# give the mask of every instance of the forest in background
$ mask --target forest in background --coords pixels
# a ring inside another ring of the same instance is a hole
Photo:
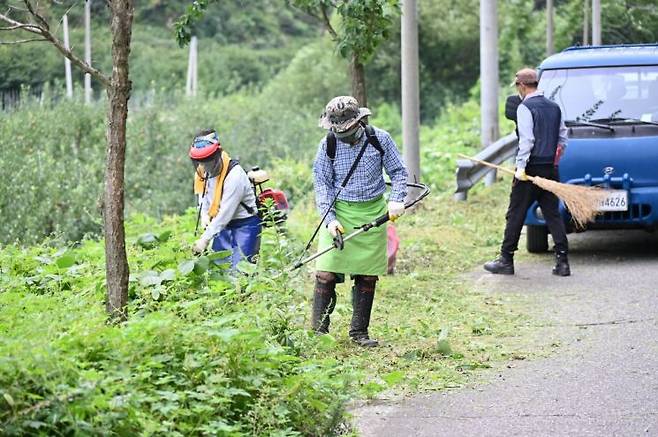
[[[314,19],[278,0],[255,2],[233,0],[212,4],[195,31],[199,36],[199,93],[194,99],[184,96],[188,50],[176,45],[173,26],[187,3],[153,1],[137,5],[131,61],[133,87],[128,133],[127,190],[128,213],[143,212],[157,217],[182,212],[194,202],[190,195],[189,170],[185,152],[192,133],[210,126],[219,129],[224,145],[248,167],[258,165],[282,176],[280,184],[290,194],[293,204],[310,191],[309,171],[288,172],[288,168],[307,168],[323,132],[315,126],[322,107],[332,96],[350,93],[347,64]],[[0,206],[5,224],[0,243],[35,242],[52,235],[68,240],[97,235],[100,229],[99,200],[102,184],[104,144],[104,95],[96,89],[96,102],[89,107],[82,106],[82,75],[74,68],[76,89],[72,102],[63,97],[63,62],[58,52],[46,44],[33,43],[19,46],[0,46],[0,93],[21,91],[21,105],[0,112],[0,172],[22,182],[19,190],[9,183],[0,188]],[[430,136],[421,146],[423,156],[443,156],[451,143],[464,140],[472,150],[478,147],[477,112],[479,65],[477,1],[420,0],[420,45],[421,115],[425,131],[457,128],[442,125],[457,115],[448,112],[462,107],[471,116],[470,129],[458,128],[452,137]],[[511,0],[499,4],[501,82],[506,82],[520,65],[537,65],[544,56],[544,5],[541,1]],[[398,24],[389,40],[384,43],[366,69],[369,100],[376,122],[400,140],[400,42]],[[653,41],[658,28],[658,13],[650,1],[603,3],[604,43]],[[582,1],[557,1],[556,47],[560,49],[582,41]],[[101,2],[93,3],[93,40],[92,63],[106,69],[109,65],[108,13]],[[54,6],[53,17],[69,8],[72,46],[82,51],[82,4],[66,3]],[[437,167],[437,160],[423,160],[423,178],[433,183],[442,178],[430,170]]]

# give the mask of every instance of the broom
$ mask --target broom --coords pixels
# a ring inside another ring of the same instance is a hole
[[[539,187],[554,194],[564,202],[571,215],[573,220],[578,228],[582,229],[600,213],[598,209],[599,204],[606,196],[606,191],[597,187],[567,184],[544,178],[537,176],[531,176],[527,175],[528,180]],[[458,156],[514,175],[515,172],[507,168],[461,154]]]

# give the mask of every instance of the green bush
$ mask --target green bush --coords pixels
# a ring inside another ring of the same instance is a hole
[[[3,313],[0,323],[0,431],[3,435],[99,434],[124,435],[329,435],[342,417],[346,400],[350,395],[350,372],[334,360],[320,357],[330,338],[321,339],[305,331],[297,321],[304,319],[300,279],[284,275],[273,278],[271,272],[281,269],[296,246],[270,229],[264,236],[264,258],[258,266],[248,265],[251,276],[233,279],[211,261],[219,255],[190,259],[187,249],[195,216],[191,210],[186,216],[159,224],[138,216],[128,226],[128,246],[130,266],[130,320],[122,325],[107,325],[104,309],[104,267],[102,242],[85,241],[79,248],[56,250],[44,246],[23,250],[9,246],[0,255],[0,307]]]

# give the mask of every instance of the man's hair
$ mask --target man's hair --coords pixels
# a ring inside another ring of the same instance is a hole
[[[515,77],[515,82],[520,83],[529,87],[533,87],[534,88],[538,87],[538,75],[536,69],[525,67],[516,72]]]
[[[204,129],[202,130],[201,130],[194,135],[194,138],[208,135],[217,131],[214,129]]]

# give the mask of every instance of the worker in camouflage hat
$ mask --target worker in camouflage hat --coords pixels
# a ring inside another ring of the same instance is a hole
[[[387,241],[386,226],[374,228],[343,243],[341,235],[347,230],[351,230],[387,213],[393,221],[404,213],[404,201],[406,194],[407,171],[396,145],[388,132],[366,124],[366,117],[372,114],[368,108],[360,107],[357,100],[350,96],[340,96],[330,100],[320,118],[319,126],[329,131],[319,144],[313,168],[317,209],[322,217],[326,214],[320,235],[319,248],[325,248],[334,244],[339,250],[331,251],[319,257],[316,266],[316,281],[313,300],[312,321],[313,329],[318,333],[329,333],[329,317],[336,305],[336,284],[344,281],[346,274],[354,279],[352,290],[353,313],[349,334],[353,341],[361,346],[369,347],[378,346],[378,341],[370,338],[368,330],[376,285],[379,276],[387,273]],[[386,186],[383,176],[385,170],[392,182],[392,188],[387,202],[384,197]],[[357,159],[358,163],[347,184],[342,187],[347,175]]]

